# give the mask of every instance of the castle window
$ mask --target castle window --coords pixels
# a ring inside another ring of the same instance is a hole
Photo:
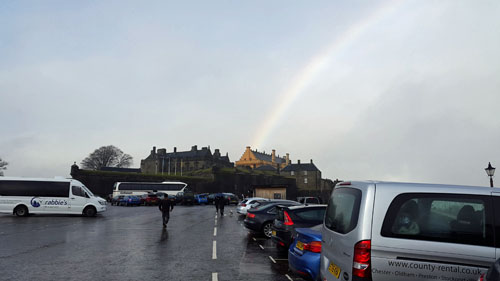
[[[308,182],[308,178],[304,178],[304,184],[307,184]]]
[[[304,171],[304,175],[308,176],[306,175],[308,175],[307,171]]]
[[[291,171],[291,175],[294,176],[294,171]]]

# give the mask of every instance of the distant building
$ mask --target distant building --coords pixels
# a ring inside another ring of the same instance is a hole
[[[177,151],[176,146],[172,153],[167,153],[166,148],[159,149],[156,152],[156,147],[153,147],[149,156],[145,159],[141,160],[141,169],[142,173],[151,174],[156,174],[160,173],[165,174],[174,174],[179,175],[186,172],[211,168],[215,166],[220,167],[234,167],[234,164],[230,162],[227,152],[225,156],[221,156],[219,149],[215,149],[214,153],[211,152],[210,147],[204,147],[198,150],[196,145],[192,147],[190,151]]]
[[[297,164],[291,164],[282,169],[280,173],[286,176],[293,177],[296,179],[296,183],[298,190],[311,190],[309,191],[315,190],[320,191],[322,188],[321,172],[314,164],[312,158],[310,163],[302,163],[298,160]]]
[[[247,146],[245,151],[241,157],[240,160],[235,162],[235,167],[248,167],[254,169],[260,168],[261,166],[272,166],[275,170],[279,169],[283,169],[285,167],[290,164],[289,154],[287,152],[286,157],[282,158],[276,155],[276,151],[273,149],[271,154],[267,154],[264,152],[259,152],[256,150],[251,150],[251,146]],[[263,169],[271,170],[267,167]]]

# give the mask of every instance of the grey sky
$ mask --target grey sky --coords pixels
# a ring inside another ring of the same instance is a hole
[[[387,180],[484,185],[489,183],[484,170],[488,162],[500,167],[500,1],[494,1],[261,1],[7,1],[0,2],[0,157],[9,163],[5,176],[68,176],[71,163],[78,163],[97,147],[113,144],[134,157],[134,167],[138,167],[153,146],[188,150],[192,145],[218,147],[234,161],[238,160],[247,145],[269,153],[274,148],[281,156],[288,152],[293,161],[313,159],[325,178]],[[294,97],[289,94],[297,82],[304,82]],[[315,67],[309,76],[303,75],[310,66]]]

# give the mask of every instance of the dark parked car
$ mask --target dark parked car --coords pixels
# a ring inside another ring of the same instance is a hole
[[[188,205],[186,204],[193,205],[195,202],[195,197],[193,192],[186,190],[183,192],[179,192],[175,197],[175,201],[177,204]]]
[[[209,194],[207,197],[207,203],[210,204],[214,204],[215,200],[216,194]]]
[[[237,196],[231,193],[223,193],[223,195],[226,201],[225,202],[229,205],[233,204],[236,205],[238,204],[239,200]]]
[[[278,213],[272,227],[272,239],[276,244],[277,248],[281,250],[287,250],[292,242],[295,235],[295,228],[303,227],[311,227],[323,223],[327,205],[303,205],[301,206],[279,207],[277,211]]]
[[[309,228],[297,228],[296,231],[297,235],[293,242],[288,250],[288,263],[290,270],[307,279],[314,280],[320,280],[319,276],[320,266],[320,259],[322,244],[322,238],[321,229],[323,225],[322,224]]]
[[[272,201],[267,201],[262,205],[248,210],[244,223],[245,227],[251,231],[264,234],[266,237],[270,238],[272,233],[272,228],[273,222],[277,214],[277,206],[279,205],[288,206],[299,205],[301,204],[295,201],[283,200],[270,200]]]
[[[500,259],[498,259],[495,263],[494,262],[488,270],[487,273],[483,273],[478,280],[479,281],[500,281]]]

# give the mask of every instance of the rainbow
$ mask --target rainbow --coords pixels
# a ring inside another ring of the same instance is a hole
[[[288,110],[310,84],[317,75],[323,71],[325,67],[329,65],[332,60],[344,49],[354,42],[366,30],[371,26],[379,21],[394,11],[399,1],[388,1],[376,9],[367,17],[363,18],[363,20],[351,26],[339,36],[321,52],[312,58],[309,62],[296,76],[293,80],[292,84],[282,93],[277,106],[273,107],[263,126],[261,126],[252,143],[252,147],[263,147],[273,131],[286,114]]]

